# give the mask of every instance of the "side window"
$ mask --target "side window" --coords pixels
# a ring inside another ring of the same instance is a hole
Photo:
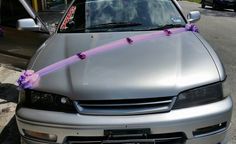
[[[30,17],[18,0],[1,0],[1,14],[0,12],[1,16],[1,25],[3,26],[16,27],[17,20],[23,18],[28,18]]]
[[[39,0],[37,1],[41,3],[38,3],[38,14],[44,23],[45,22],[47,24],[58,24],[68,6],[71,2],[71,0]]]

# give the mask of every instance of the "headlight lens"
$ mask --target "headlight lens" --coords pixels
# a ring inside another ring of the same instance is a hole
[[[225,82],[220,82],[218,83],[217,83],[201,87],[186,91],[179,94],[176,101],[174,106],[173,109],[177,109],[189,107],[201,105],[207,104],[219,101],[223,99],[224,99],[225,96],[229,96],[230,95],[225,94],[229,92],[224,93],[223,86]]]
[[[21,92],[19,96],[19,104],[21,107],[25,107],[35,109],[52,111],[67,112],[71,113],[75,113],[76,111],[76,110],[72,101],[67,97],[54,94],[47,93],[30,90],[26,90],[28,91]]]

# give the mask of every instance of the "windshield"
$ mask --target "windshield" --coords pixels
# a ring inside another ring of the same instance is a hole
[[[99,32],[127,31],[137,31],[156,30],[175,27],[182,27],[185,25],[185,21],[179,12],[174,4],[171,0],[76,0],[69,9],[61,25],[60,24],[59,32],[72,33],[76,32],[80,33]]]

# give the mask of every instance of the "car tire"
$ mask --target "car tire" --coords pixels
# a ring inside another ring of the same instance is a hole
[[[236,12],[236,8],[234,8],[234,12]]]
[[[205,6],[205,0],[202,0],[201,5],[202,8],[205,8],[206,4]]]

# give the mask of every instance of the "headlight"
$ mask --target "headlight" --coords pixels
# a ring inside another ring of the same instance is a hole
[[[47,93],[30,90],[28,90],[20,92],[18,105],[21,107],[25,107],[35,109],[52,111],[67,112],[72,113],[76,113],[76,110],[72,101],[67,97],[54,94]]]
[[[225,84],[228,82],[224,81],[223,83],[221,82],[205,86],[197,88],[180,93],[178,96],[174,106],[173,109],[177,109],[184,108],[201,105],[207,104],[219,101],[230,95],[229,90],[226,89],[230,88]]]

